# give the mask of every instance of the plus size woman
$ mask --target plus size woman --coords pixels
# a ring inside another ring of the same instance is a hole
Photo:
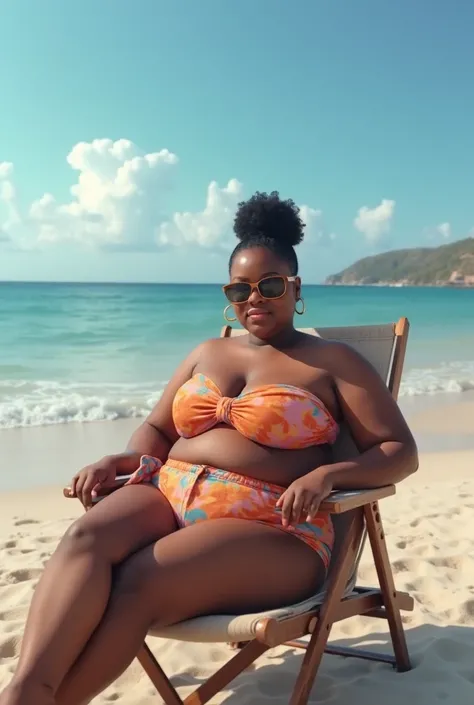
[[[78,497],[89,510],[69,528],[50,560],[35,591],[26,626],[19,663],[11,683],[0,696],[0,705],[84,705],[116,679],[134,659],[152,623],[165,626],[203,614],[240,614],[292,604],[313,595],[324,582],[334,543],[331,516],[319,511],[320,502],[335,488],[367,488],[398,482],[417,469],[417,451],[413,437],[386,386],[371,366],[350,347],[304,334],[295,328],[295,315],[305,311],[295,247],[303,238],[304,226],[295,203],[273,194],[258,193],[239,206],[233,227],[239,241],[229,260],[229,283],[224,287],[226,319],[238,319],[248,335],[208,340],[200,344],[177,368],[155,408],[132,436],[124,453],[108,456],[79,472],[72,481],[71,494]],[[342,418],[347,422],[361,454],[346,462],[333,463],[331,450]],[[92,497],[122,474],[132,474],[128,484],[92,506]]]

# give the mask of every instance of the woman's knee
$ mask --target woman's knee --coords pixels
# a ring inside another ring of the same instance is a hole
[[[114,552],[106,528],[99,524],[88,521],[88,515],[84,515],[73,523],[66,531],[57,549],[70,555],[88,554],[92,554],[112,560]]]

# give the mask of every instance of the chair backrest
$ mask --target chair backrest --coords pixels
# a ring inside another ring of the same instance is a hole
[[[355,349],[368,360],[386,383],[393,396],[397,398],[400,384],[409,329],[409,321],[405,318],[400,318],[398,322],[380,325],[355,326],[320,328],[299,328],[300,331],[315,336],[346,343]],[[246,334],[246,330],[227,325],[222,328],[221,337],[232,337]]]
[[[385,382],[393,397],[397,399],[401,380],[410,324],[406,318],[400,318],[398,322],[380,325],[357,326],[321,328],[300,328],[302,332],[320,337],[345,343],[351,346],[368,360]],[[340,427],[340,433],[333,449],[334,462],[345,460],[358,454],[358,451],[347,426],[343,421]],[[333,515],[333,521],[335,532],[335,543],[332,558],[332,565],[338,553],[338,549],[350,517],[350,512],[339,515]],[[224,326],[221,332],[221,337],[228,337],[246,334],[245,329],[234,329],[230,326]],[[362,535],[358,558],[355,560],[354,571],[350,582],[355,581],[355,574],[366,535]]]

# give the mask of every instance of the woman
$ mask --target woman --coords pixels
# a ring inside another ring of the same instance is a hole
[[[198,346],[177,369],[155,408],[130,439],[126,453],[106,457],[76,474],[70,491],[89,508],[94,494],[112,484],[117,474],[133,473],[130,483],[103,500],[70,527],[48,564],[33,598],[16,675],[0,697],[0,705],[83,705],[116,679],[134,659],[152,623],[170,624],[208,613],[245,613],[295,603],[314,594],[325,578],[333,542],[331,518],[317,509],[333,488],[368,488],[398,482],[417,469],[417,450],[412,436],[395,402],[372,367],[349,347],[300,333],[293,327],[294,314],[304,310],[295,246],[303,239],[303,224],[293,200],[282,201],[275,193],[258,193],[240,205],[233,226],[239,241],[229,261],[230,283],[223,289],[235,316],[249,333],[243,337],[209,340]],[[331,445],[337,437],[338,421],[345,417],[362,455],[349,462],[331,463]]]

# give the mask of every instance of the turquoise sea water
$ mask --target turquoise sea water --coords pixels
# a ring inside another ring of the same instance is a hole
[[[225,300],[218,285],[164,285],[0,283],[0,428],[139,416],[146,414],[158,398],[164,385],[178,362],[200,341],[219,334]],[[474,389],[474,289],[337,287],[307,286],[304,291],[307,312],[297,323],[319,326],[384,323],[405,315],[410,319],[411,328],[406,369],[401,395],[438,394]]]

